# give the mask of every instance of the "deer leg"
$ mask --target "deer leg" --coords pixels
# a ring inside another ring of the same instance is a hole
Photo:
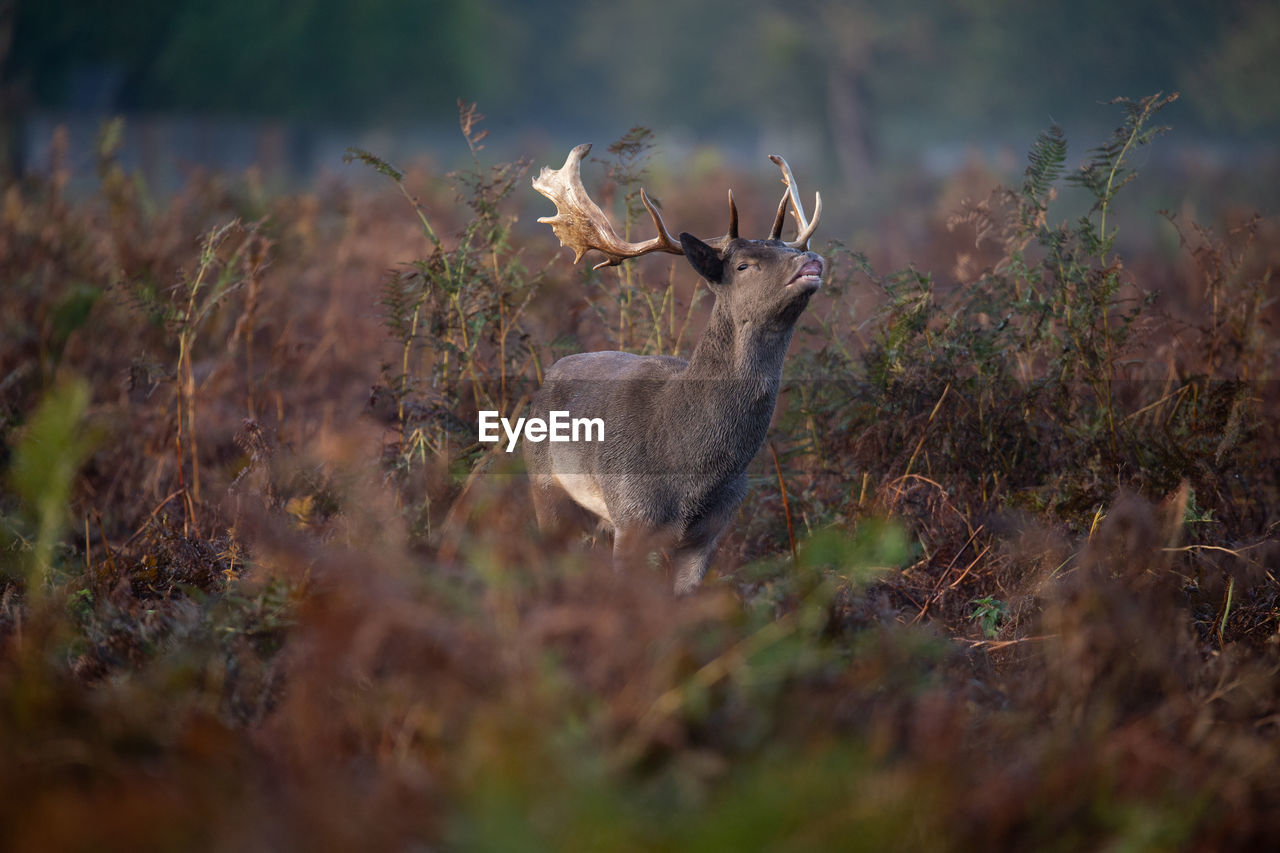
[[[634,526],[617,526],[614,532],[613,553],[613,569],[618,572],[638,570],[642,565],[646,556],[644,545],[646,538],[641,530]]]
[[[682,596],[690,593],[698,586],[708,570],[715,550],[716,540],[714,539],[709,543],[698,546],[677,549],[672,557],[675,567],[674,591],[677,596]]]
[[[554,490],[535,481],[531,490],[536,518],[539,529],[545,534],[554,531],[559,527],[562,516],[559,505],[562,500],[552,492]]]
[[[654,531],[644,524],[634,524],[615,527],[614,532],[613,564],[615,571],[648,571],[652,569],[651,557],[662,554],[671,547],[671,536],[663,531]]]
[[[544,537],[566,540],[580,533],[589,532],[595,528],[598,520],[594,515],[581,507],[561,488],[552,479],[539,482],[536,478],[532,484],[531,491],[538,528]]]

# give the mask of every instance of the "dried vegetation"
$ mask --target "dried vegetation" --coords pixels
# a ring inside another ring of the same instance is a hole
[[[549,359],[584,346],[686,353],[703,306],[689,274],[665,262],[584,274],[553,255],[551,235],[514,221],[512,188],[524,189],[525,164],[485,166],[479,114],[462,112],[474,168],[446,180],[352,152],[392,181],[375,195],[330,185],[300,197],[271,197],[217,177],[197,176],[177,197],[159,202],[116,164],[107,128],[93,197],[71,199],[64,164],[5,188],[0,218],[0,686],[0,847],[10,850],[209,849],[1247,849],[1280,839],[1280,583],[1280,482],[1273,271],[1280,248],[1275,222],[1251,217],[1204,227],[1175,218],[1184,245],[1175,258],[1120,258],[1113,204],[1162,100],[1122,103],[1123,125],[1068,178],[1097,203],[1074,224],[1054,220],[1067,143],[1055,130],[1035,142],[1023,185],[962,206],[930,249],[951,287],[913,269],[881,276],[866,256],[831,246],[834,270],[794,349],[771,448],[758,462],[754,488],[703,592],[673,601],[664,572],[615,577],[604,548],[537,538],[520,471],[475,441],[476,409],[518,413]],[[611,149],[616,207],[634,218],[650,136],[637,129]],[[692,186],[689,210],[723,190]]]

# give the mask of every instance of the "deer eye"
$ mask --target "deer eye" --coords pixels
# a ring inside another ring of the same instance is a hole
[[[753,265],[752,264],[745,262],[738,264],[737,269],[739,271],[744,271]]]

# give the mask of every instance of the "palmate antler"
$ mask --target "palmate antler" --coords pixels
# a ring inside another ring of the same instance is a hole
[[[679,241],[672,237],[657,209],[642,188],[641,200],[651,216],[658,233],[656,237],[637,243],[626,242],[616,234],[603,211],[590,199],[581,181],[580,164],[592,147],[586,142],[573,148],[563,166],[558,171],[545,166],[532,182],[533,188],[551,200],[557,208],[557,215],[539,218],[538,222],[551,225],[561,244],[574,250],[576,264],[588,250],[595,249],[606,255],[607,260],[595,265],[596,269],[620,264],[622,260],[660,251],[675,254],[684,254]],[[781,167],[787,192],[783,197],[770,239],[777,240],[780,234],[787,204],[791,204],[800,232],[796,241],[785,243],[790,247],[804,250],[816,227],[821,210],[820,194],[815,197],[815,214],[811,221],[805,218],[790,168],[782,157],[771,155],[771,159]],[[738,237],[738,213],[731,189],[729,193],[730,220],[728,232],[724,236],[704,242],[720,250]]]
[[[581,160],[590,152],[591,144],[584,143],[572,149],[563,167],[557,171],[545,166],[532,182],[535,190],[552,200],[558,210],[555,216],[539,218],[538,222],[551,225],[561,244],[575,250],[575,264],[590,249],[597,249],[609,258],[595,267],[617,265],[624,259],[659,251],[683,255],[679,242],[670,236],[660,215],[642,189],[641,194],[642,201],[654,220],[659,235],[642,243],[630,243],[619,238],[602,210],[590,199],[582,183],[580,173]]]

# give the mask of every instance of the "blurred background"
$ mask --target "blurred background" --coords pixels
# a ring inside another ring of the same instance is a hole
[[[0,0],[0,109],[4,167],[9,174],[41,164],[54,126],[68,126],[73,151],[89,152],[103,117],[127,117],[122,159],[160,189],[177,186],[194,165],[230,171],[256,165],[279,186],[296,186],[325,171],[342,171],[341,152],[354,143],[399,160],[426,154],[445,160],[467,154],[457,135],[456,100],[476,101],[488,117],[495,151],[550,158],[580,140],[606,144],[637,124],[652,128],[668,154],[712,149],[735,165],[783,150],[802,173],[841,182],[848,192],[874,189],[902,170],[943,176],[975,161],[1015,174],[1035,133],[1055,122],[1066,129],[1075,163],[1120,120],[1109,100],[1179,90],[1184,97],[1163,115],[1179,131],[1160,156],[1249,171],[1273,167],[1280,120],[1280,6],[1273,2],[1054,0],[1030,4],[1007,0],[924,0],[908,3],[819,0],[622,0],[605,4],[574,0],[441,2],[437,0],[118,0]],[[1244,179],[1231,186],[1211,181],[1220,200],[1273,211],[1270,186]]]
[[[1280,202],[1280,2],[958,0],[896,3],[734,0],[457,0],[0,0],[0,851],[273,850],[1280,850],[1280,431]],[[555,358],[601,348],[688,356],[713,302],[685,261],[664,256],[593,272],[557,246],[528,173],[594,141],[585,183],[616,222],[651,227],[635,199],[643,183],[682,231],[723,233],[726,185],[735,188],[746,234],[761,235],[780,194],[770,151],[787,156],[808,199],[821,188],[825,210],[815,245],[831,264],[790,348],[774,429],[702,593],[672,602],[666,570],[614,574],[605,539],[538,537],[518,454],[489,453],[474,431],[481,408],[518,414]],[[1148,145],[1116,96],[1158,107],[1155,122],[1174,129]]]

